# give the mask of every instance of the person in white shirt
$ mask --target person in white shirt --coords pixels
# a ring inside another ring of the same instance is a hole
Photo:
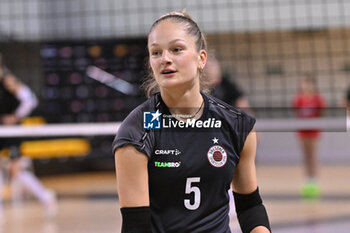
[[[6,152],[9,153],[11,159],[8,166],[9,174],[11,178],[12,193],[14,194],[14,200],[18,200],[20,196],[20,189],[25,188],[29,191],[43,203],[47,216],[53,216],[56,211],[56,199],[52,192],[46,189],[32,172],[25,169],[30,163],[30,159],[20,154],[18,147],[18,142],[12,139],[0,138],[0,168],[5,166],[1,166],[1,158]],[[0,55],[0,125],[13,125],[19,123],[24,118],[30,115],[34,109],[38,106],[38,102],[37,98],[30,88],[18,79],[3,63],[1,53]],[[0,169],[0,193],[1,195],[4,182],[3,173]],[[4,222],[4,219],[0,195],[0,222]]]

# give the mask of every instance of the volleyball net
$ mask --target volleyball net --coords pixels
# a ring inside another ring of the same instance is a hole
[[[48,124],[36,126],[0,126],[0,138],[15,138],[26,137],[31,138],[36,137],[53,138],[58,137],[81,136],[115,136],[122,122],[107,122],[103,123],[81,123],[59,124]],[[311,130],[316,129],[325,132],[346,132],[350,130],[347,126],[347,120],[345,116],[343,117],[328,117],[312,119],[288,119],[284,118],[276,119],[258,119],[254,129],[258,132],[296,132],[302,130]]]
[[[172,0],[168,1],[146,0],[139,4],[135,1],[100,0],[46,1],[37,0],[31,1],[20,0],[14,1],[0,1],[0,50],[8,67],[35,90],[44,106],[51,105],[45,109],[59,108],[56,98],[62,98],[56,88],[67,95],[66,100],[71,100],[75,94],[80,98],[85,98],[95,91],[89,84],[79,82],[89,65],[96,65],[120,76],[125,80],[138,83],[145,76],[144,65],[146,38],[150,26],[155,19],[169,11],[186,9],[207,35],[209,49],[215,53],[225,71],[230,74],[230,78],[238,83],[247,95],[253,107],[289,107],[293,96],[298,92],[300,77],[307,73],[316,77],[318,90],[324,95],[327,103],[331,106],[339,106],[345,96],[344,92],[349,85],[350,25],[349,2],[344,0],[324,1],[320,0],[310,1],[280,1],[236,0],[232,1],[220,0],[189,2]],[[75,111],[85,111],[94,104],[90,103],[85,105],[77,101],[73,104]],[[97,120],[85,115],[81,115],[79,121],[91,122]],[[73,117],[63,116],[65,122],[74,121]],[[100,90],[101,95],[111,95],[106,91]],[[106,116],[98,116],[106,121]],[[78,91],[70,86],[75,85]],[[124,108],[119,106],[119,112]]]
[[[19,126],[0,127],[0,138],[26,138],[31,140],[60,139],[83,139],[83,141],[64,141],[78,143],[87,157],[93,159],[93,164],[98,164],[98,158],[111,158],[110,145],[121,121],[137,106],[146,99],[139,87],[147,74],[145,63],[147,56],[147,34],[152,23],[160,16],[170,11],[186,9],[207,36],[210,53],[216,54],[224,73],[242,89],[258,119],[256,127],[257,132],[292,132],[307,128],[316,128],[326,132],[344,132],[346,127],[345,93],[350,83],[350,19],[350,2],[342,0],[327,1],[319,0],[310,1],[248,0],[169,1],[147,0],[141,2],[132,0],[76,0],[68,1],[54,0],[50,1],[34,0],[29,2],[24,0],[12,1],[0,1],[0,51],[6,66],[35,92],[39,100],[39,107],[35,110],[34,115],[43,117],[48,124],[35,127]],[[300,81],[304,75],[312,75],[316,80],[316,89],[324,97],[327,107],[325,117],[317,120],[302,120],[293,118],[292,102],[300,87]],[[56,141],[53,145],[61,145],[61,141]],[[63,164],[69,165],[62,157]]]

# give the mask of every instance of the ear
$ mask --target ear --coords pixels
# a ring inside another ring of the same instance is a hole
[[[200,50],[198,60],[198,69],[203,70],[207,61],[207,52],[204,50]]]

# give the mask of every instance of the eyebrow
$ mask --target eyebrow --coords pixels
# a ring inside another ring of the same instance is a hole
[[[170,40],[169,44],[174,43],[178,41],[185,41],[182,39],[175,39],[171,41]],[[149,46],[151,47],[159,44],[156,43],[153,43]]]

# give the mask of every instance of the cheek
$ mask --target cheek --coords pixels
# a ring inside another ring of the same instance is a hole
[[[157,60],[155,59],[150,59],[149,62],[151,68],[153,72],[156,70],[157,70],[158,64]]]
[[[178,65],[179,63],[182,67],[186,67],[186,70],[189,71],[197,71],[198,66],[196,56],[192,54],[189,54],[185,56],[180,60],[178,61]]]

